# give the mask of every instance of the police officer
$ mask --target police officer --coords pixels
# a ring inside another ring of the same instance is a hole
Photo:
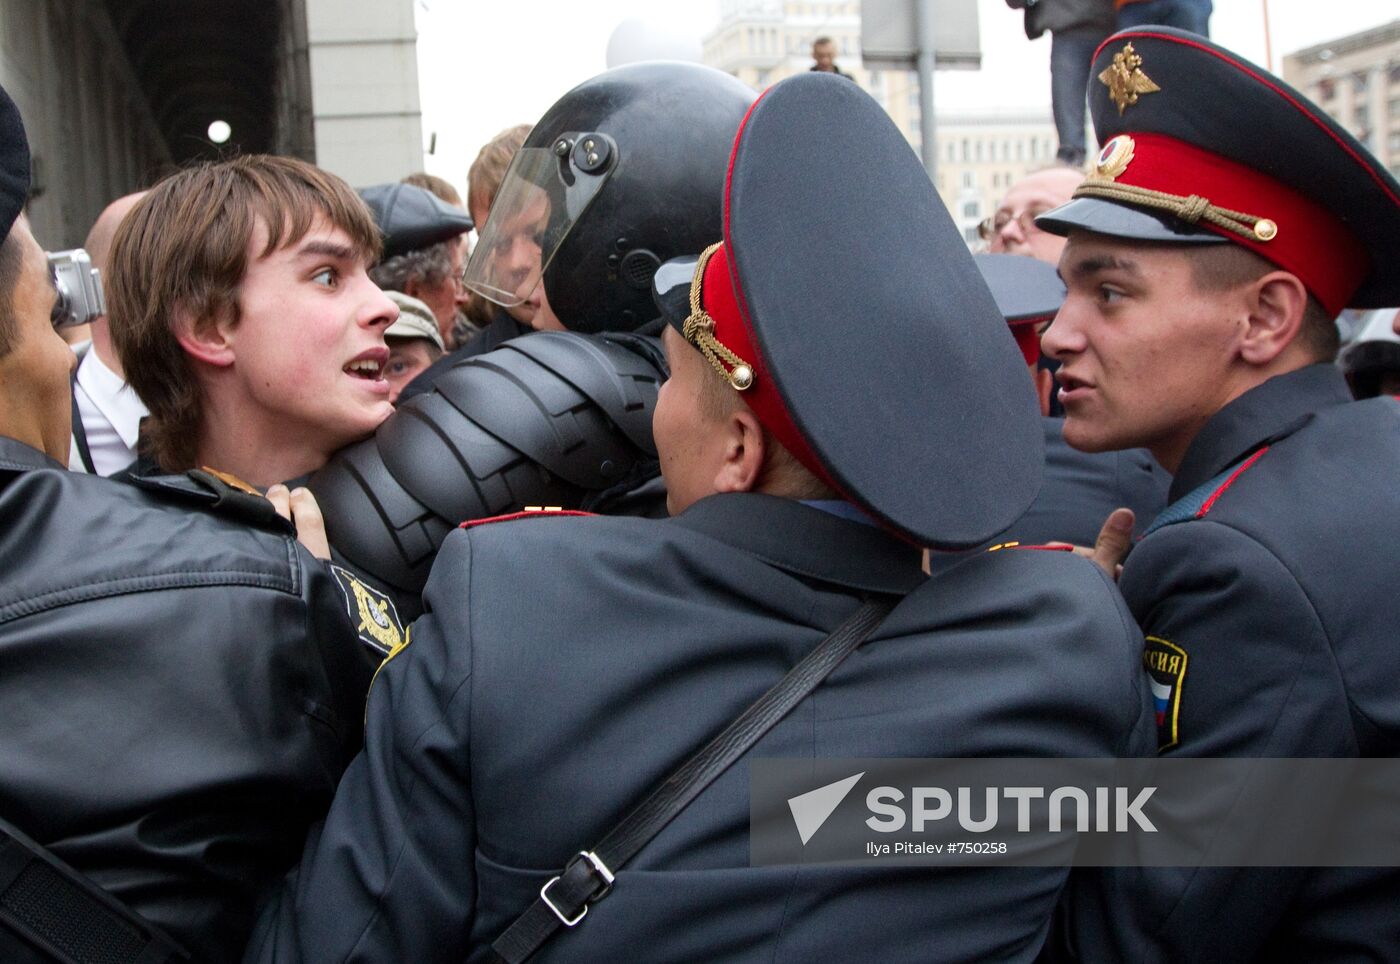
[[[248,960],[484,960],[492,943],[507,960],[521,960],[545,939],[539,960],[1032,960],[1041,945],[1064,868],[928,870],[749,866],[747,768],[730,766],[625,866],[576,856],[687,756],[752,703],[869,598],[895,606],[862,649],[754,746],[755,756],[1106,756],[1135,751],[1152,726],[1138,665],[1140,642],[1109,580],[1071,553],[1008,551],[976,554],[933,579],[920,573],[919,546],[962,549],[979,544],[1022,512],[1038,488],[1042,436],[1021,358],[927,176],[895,126],[870,97],[838,77],[805,73],[769,88],[736,138],[725,199],[723,242],[656,275],[671,371],[653,417],[672,518],[652,520],[551,513],[473,524],[446,540],[408,646],[385,664],[371,693],[366,750],[349,771],[325,827],[310,841],[298,875],[262,920]],[[818,215],[829,229],[814,238],[808,227]]]
[[[1400,548],[1400,489],[1376,482],[1400,476],[1400,405],[1393,397],[1354,403],[1336,366],[1336,315],[1345,307],[1393,305],[1400,299],[1400,184],[1322,110],[1264,70],[1199,37],[1165,27],[1119,32],[1100,49],[1090,83],[1091,111],[1103,146],[1092,173],[1069,203],[1038,218],[1040,226],[1069,235],[1060,267],[1069,295],[1041,344],[1058,361],[1067,441],[1089,451],[1144,445],[1173,474],[1169,505],[1126,560],[1119,586],[1146,636],[1145,664],[1157,704],[1159,750],[1177,756],[1342,757],[1400,753],[1400,662],[1394,653],[1400,601],[1391,584]],[[1400,959],[1400,881],[1395,870],[1147,870],[1106,872],[1083,891],[1075,936],[1080,954],[1090,960]]]
[[[1170,477],[1142,448],[1100,453],[1081,452],[1064,442],[1064,419],[1048,415],[1053,378],[1041,365],[1039,329],[1053,318],[1063,301],[1065,289],[1053,266],[1035,258],[1003,254],[978,254],[974,258],[1020,348],[1033,381],[1042,416],[1046,454],[1044,483],[1032,507],[995,540],[999,543],[1015,541],[1027,546],[1059,541],[1083,546],[1094,544],[1106,517],[1120,507],[1130,509],[1140,532],[1165,506]]]
[[[63,470],[69,452],[71,351],[50,324],[55,292],[42,251],[22,214],[31,170],[25,133],[13,101],[0,89],[0,580],[0,700],[6,719],[0,734],[0,818],[43,849],[25,850],[3,833],[5,887],[0,897],[0,960],[54,960],[37,952],[39,939],[71,953],[96,946],[136,955],[159,944],[142,937],[146,924],[120,923],[93,884],[164,930],[202,961],[235,959],[261,891],[284,872],[311,821],[324,812],[336,782],[358,743],[366,673],[334,585],[267,500],[238,493],[209,475],[142,480],[139,487]],[[304,504],[278,491],[283,513]],[[53,870],[60,860],[87,878]]]

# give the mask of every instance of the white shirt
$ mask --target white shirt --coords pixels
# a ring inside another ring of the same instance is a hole
[[[93,464],[98,474],[108,475],[126,467],[136,458],[136,446],[140,420],[149,413],[134,391],[115,373],[108,369],[88,343],[75,348],[80,357],[74,392]],[[72,471],[86,472],[75,435],[71,443],[69,466]]]

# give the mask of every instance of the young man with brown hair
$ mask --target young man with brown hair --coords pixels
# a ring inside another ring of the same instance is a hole
[[[73,354],[50,323],[56,293],[44,255],[21,212],[29,182],[29,154],[17,109],[0,89],[0,700],[6,719],[0,734],[0,818],[176,940],[200,961],[236,961],[260,893],[284,873],[311,822],[322,814],[357,742],[369,670],[330,574],[294,540],[289,515],[312,543],[306,497],[275,489],[279,510],[264,500],[181,476],[129,485],[63,469],[69,448]],[[5,913],[0,915],[0,960],[35,960],[29,942],[34,931],[55,946],[131,948],[140,943],[127,923],[100,926],[111,917],[42,861],[5,838]]]
[[[383,368],[389,354],[382,335],[398,311],[366,273],[380,251],[380,235],[363,201],[342,180],[300,160],[259,155],[202,165],[178,173],[155,187],[125,219],[115,239],[107,283],[111,331],[129,380],[151,412],[147,425],[150,453],[163,471],[176,472],[207,465],[261,488],[312,472],[343,446],[369,435],[392,410]]]

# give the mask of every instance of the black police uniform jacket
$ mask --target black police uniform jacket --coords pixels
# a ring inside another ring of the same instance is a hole
[[[1220,409],[1190,445],[1171,487],[1172,503],[1130,554],[1119,584],[1147,639],[1145,661],[1156,701],[1161,752],[1190,757],[1395,757],[1400,749],[1400,534],[1400,402],[1392,397],[1353,403],[1341,373],[1321,363],[1271,379]],[[1079,957],[1091,961],[1400,960],[1400,871],[1393,869],[1148,870],[1077,872],[1073,896]]]
[[[181,498],[64,470],[39,452],[12,439],[0,438],[0,782],[0,815],[207,961],[236,960],[248,935],[258,895],[294,862],[308,825],[325,812],[338,778],[359,744],[365,677],[344,600],[322,568],[290,535],[219,517]]]
[[[324,827],[310,839],[299,871],[259,921],[249,961],[483,961],[491,943],[572,855],[592,845],[644,795],[769,688],[857,607],[862,592],[909,594],[865,644],[752,749],[750,757],[1107,756],[1151,749],[1151,717],[1140,667],[1141,639],[1113,586],[1096,567],[1065,552],[1010,550],[978,554],[926,580],[916,551],[867,523],[758,493],[709,496],[671,520],[537,517],[475,526],[448,536],[425,589],[426,614],[411,627],[410,644],[383,664],[370,695],[365,750],[348,769]],[[540,952],[539,961],[1029,960],[1038,951],[1067,872],[1062,868],[839,869],[828,866],[750,868],[747,766],[742,760],[723,774],[619,872],[613,892]]]

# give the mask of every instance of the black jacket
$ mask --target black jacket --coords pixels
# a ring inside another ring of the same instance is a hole
[[[236,960],[251,921],[255,899],[293,863],[308,824],[322,814],[361,736],[365,665],[341,596],[322,567],[290,535],[201,508],[199,490],[188,480],[170,479],[159,492],[64,470],[39,452],[12,439],[0,438],[0,744],[0,815],[184,944],[200,961]]]
[[[973,555],[929,580],[919,572],[919,552],[874,527],[784,499],[750,493],[707,497],[674,519],[560,518],[546,514],[454,532],[437,558],[409,646],[384,664],[371,693],[365,751],[348,770],[323,830],[310,840],[299,874],[261,920],[249,961],[483,961],[490,943],[572,854],[595,841],[658,781],[768,689],[857,606],[863,591],[908,595],[866,644],[754,747],[749,757],[1114,756],[1150,748],[1151,718],[1138,660],[1141,642],[1113,585],[1094,565],[1065,553],[1011,550]],[[723,774],[619,873],[613,894],[537,956],[539,961],[796,961],[1031,960],[1040,947],[1066,868],[750,867],[747,765],[742,760]]]

